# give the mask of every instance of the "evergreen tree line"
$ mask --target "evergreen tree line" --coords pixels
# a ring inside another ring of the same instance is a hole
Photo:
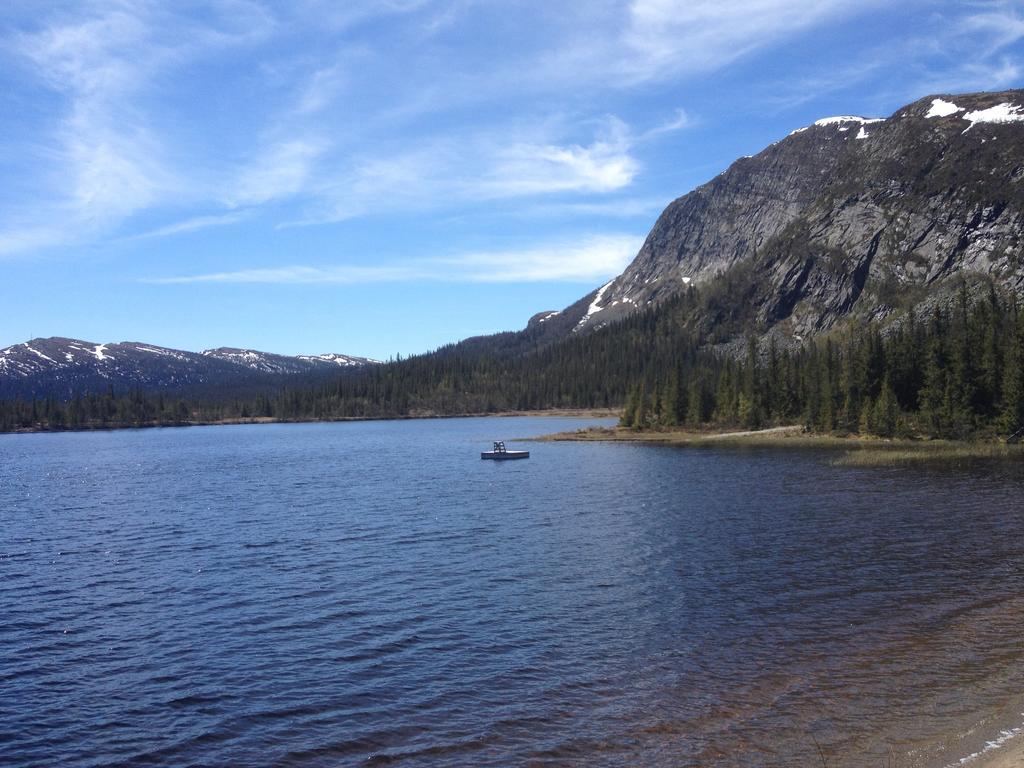
[[[989,434],[1012,434],[1024,426],[1024,314],[1016,298],[1003,299],[992,286],[983,297],[972,302],[965,286],[952,305],[925,312],[909,312],[888,326],[849,327],[792,352],[780,353],[772,343],[765,351],[750,341],[743,360],[721,358],[713,363],[654,372],[634,385],[627,396],[621,423],[630,427],[707,426],[756,428],[801,422],[811,431],[962,439]]]
[[[510,334],[498,344],[464,343],[365,370],[317,387],[284,389],[222,401],[174,398],[137,392],[84,394],[64,403],[50,399],[0,402],[0,430],[62,429],[192,423],[255,418],[302,420],[427,416],[561,408],[623,407],[622,424],[634,428],[692,427],[745,428],[802,423],[814,431],[955,438],[1012,433],[1024,425],[1024,314],[1015,298],[1002,296],[993,288],[973,300],[965,287],[950,305],[907,314],[881,328],[878,324],[848,327],[792,350],[750,340],[743,355],[727,354],[713,343],[721,338],[721,321],[708,330],[702,323],[712,312],[721,315],[722,297],[692,289],[652,309],[639,312],[605,328],[550,343]]]

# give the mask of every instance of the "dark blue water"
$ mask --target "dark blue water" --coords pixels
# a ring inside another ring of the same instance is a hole
[[[1020,719],[1024,674],[1024,509],[1021,468],[1002,464],[957,471],[835,468],[828,453],[581,443],[531,443],[527,462],[481,462],[489,442],[576,428],[573,420],[523,418],[286,425],[0,437],[0,764],[15,766],[212,766],[820,765],[816,741],[832,766],[881,765],[892,751],[901,766],[946,765]]]

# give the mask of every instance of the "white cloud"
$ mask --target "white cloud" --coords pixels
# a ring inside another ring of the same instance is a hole
[[[38,31],[11,35],[8,51],[59,100],[40,129],[41,139],[32,164],[37,173],[32,194],[23,199],[21,209],[8,205],[5,220],[0,219],[0,238],[8,252],[53,246],[97,237],[137,212],[170,202],[180,204],[192,196],[204,197],[193,176],[178,167],[159,118],[141,105],[153,79],[208,51],[261,39],[274,25],[260,6],[245,0],[214,0],[202,21],[179,16],[159,6],[127,0],[100,1],[48,16],[52,23]],[[49,230],[47,237],[24,237],[24,233]],[[37,223],[26,226],[13,223],[34,217]]]
[[[91,0],[38,13],[26,2],[23,21],[0,47],[27,70],[12,77],[44,92],[43,98],[23,93],[3,104],[15,126],[39,128],[32,159],[8,164],[30,169],[0,209],[0,253],[122,235],[144,211],[148,221],[186,209],[199,215],[153,229],[139,236],[162,237],[232,221],[225,208],[307,225],[365,216],[462,209],[495,201],[516,201],[511,212],[559,210],[566,215],[629,215],[619,202],[589,199],[633,190],[656,148],[651,141],[693,125],[682,108],[646,130],[613,117],[594,118],[594,104],[614,104],[621,115],[665,101],[665,82],[683,84],[825,26],[892,6],[881,0],[596,0],[546,4],[533,0],[512,4],[427,0],[296,0],[293,5],[241,0],[211,0],[202,7],[146,0]],[[808,60],[805,77],[787,76],[787,87],[776,88],[777,110],[895,68],[911,73],[898,78],[899,95],[872,88],[873,98],[890,106],[905,100],[912,77],[922,92],[1004,87],[1019,82],[1024,66],[1010,47],[1024,38],[1021,2],[998,1],[944,6],[922,17],[920,39],[861,46],[862,55],[819,66]],[[761,105],[771,102],[764,82],[749,86]],[[23,102],[38,110],[26,118],[17,111]]]
[[[744,57],[795,38],[809,30],[892,5],[888,0],[630,0],[622,2],[567,3],[560,5],[563,30],[544,53],[508,72],[508,80],[519,79],[538,89],[551,82],[561,88],[573,86],[632,88],[654,81],[668,81],[718,71]]]
[[[378,17],[395,16],[412,13],[432,5],[432,0],[346,0],[340,3],[333,0],[294,0],[294,14],[300,18],[315,19],[317,25],[328,28],[335,32],[345,30]]]
[[[637,161],[630,155],[629,129],[618,119],[610,118],[608,122],[608,135],[587,146],[521,143],[499,150],[493,164],[481,186],[481,192],[499,197],[569,191],[582,192],[608,192],[620,189],[631,184],[639,168]]]
[[[288,266],[276,268],[259,268],[184,276],[142,279],[138,282],[152,284],[182,284],[205,283],[250,284],[341,284],[402,281],[427,279],[430,275],[424,268],[415,265],[370,267],[350,266],[324,268],[303,266]]]
[[[174,174],[160,158],[162,151],[160,143],[143,125],[111,125],[104,115],[96,114],[99,106],[83,102],[78,106],[61,131],[62,152],[69,175],[68,183],[71,207],[76,219],[83,224],[105,225],[148,207],[169,195],[181,185]]]
[[[0,232],[0,256],[8,256],[28,251],[39,250],[61,244],[64,240],[63,233],[52,227],[37,227],[12,225]]]
[[[158,54],[144,50],[148,35],[145,25],[137,17],[117,8],[98,18],[55,26],[19,39],[18,50],[33,65],[37,74],[50,88],[65,95],[69,107],[54,129],[55,149],[47,159],[58,161],[60,178],[68,193],[50,201],[70,219],[71,229],[106,223],[152,204],[164,188],[173,185],[172,177],[161,158],[163,148],[139,114],[126,103],[126,96],[140,86]]]
[[[529,204],[521,208],[511,210],[512,215],[524,215],[532,217],[551,216],[590,216],[604,218],[622,218],[645,217],[659,213],[664,210],[669,201],[664,197],[646,197],[642,198],[619,198],[597,201],[567,202],[563,201]]]
[[[51,88],[68,92],[77,97],[108,94],[124,90],[139,83],[139,62],[123,55],[126,49],[134,50],[146,35],[145,27],[138,18],[121,10],[114,10],[98,18],[53,26],[35,34],[21,37],[18,46],[20,52],[36,64],[40,76],[47,81]]]
[[[1000,57],[992,60],[965,61],[954,71],[929,73],[918,82],[913,90],[913,94],[953,93],[980,90],[995,90],[1018,87],[1024,74],[1020,63],[1010,57]]]
[[[452,138],[439,138],[422,142],[416,148],[357,160],[351,170],[337,171],[322,165],[321,184],[312,183],[314,204],[307,217],[282,226],[318,224],[366,215],[441,209],[459,204],[560,194],[605,194],[629,187],[639,171],[639,163],[632,153],[633,141],[626,123],[608,116],[597,123],[597,136],[588,144],[546,141],[536,135],[524,136],[516,129]]]
[[[521,249],[472,253],[402,262],[384,266],[347,265],[324,267],[298,265],[147,279],[140,281],[152,284],[222,283],[227,284],[344,284],[421,281],[484,283],[547,282],[553,281],[590,283],[620,273],[634,257],[643,241],[643,237],[632,235],[604,235],[584,238],[576,242],[561,242]]]
[[[552,281],[593,282],[620,273],[635,256],[643,242],[643,237],[628,235],[607,235],[588,238],[577,244],[561,243],[520,250],[471,254],[438,260],[440,264],[451,266],[456,274],[467,273],[469,282],[531,282]]]
[[[227,202],[231,205],[257,205],[293,196],[304,190],[310,177],[314,161],[326,151],[326,143],[317,140],[296,138],[276,144],[254,160],[250,166],[243,169],[239,177],[227,192]]]
[[[1021,2],[996,0],[995,2],[981,2],[973,6],[974,12],[955,20],[943,18],[940,35],[911,41],[911,47],[956,60],[956,65],[928,71],[917,86],[919,96],[927,93],[1001,89],[1019,87],[1023,71],[1020,57],[1011,54],[1005,49],[1024,40],[1024,9]]]
[[[299,98],[298,111],[307,114],[316,113],[328,106],[338,94],[349,79],[346,67],[336,64],[331,66],[318,69],[311,75]]]
[[[1022,17],[1020,3],[1006,2],[998,2],[985,4],[979,12],[969,15],[956,28],[960,34],[970,36],[978,32],[989,36],[988,51],[995,52],[1015,43],[1024,38],[1024,17]]]
[[[716,70],[758,49],[769,46],[812,27],[869,9],[873,5],[885,5],[881,0],[633,0],[629,5],[627,22],[622,37],[625,55],[618,63],[623,77],[632,82]]]
[[[676,110],[674,117],[667,121],[651,128],[644,132],[640,138],[643,140],[648,140],[661,135],[675,132],[692,126],[693,121],[684,109],[680,108]]]
[[[222,214],[204,215],[190,218],[125,238],[127,240],[133,240],[171,236],[219,226],[225,226],[240,222],[252,215],[252,211],[239,210]]]

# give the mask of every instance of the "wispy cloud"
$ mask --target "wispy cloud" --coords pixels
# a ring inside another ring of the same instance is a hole
[[[252,210],[235,210],[227,213],[197,216],[130,236],[123,239],[134,240],[164,237],[193,232],[213,227],[226,226],[237,223],[244,220],[252,215]]]
[[[637,198],[617,198],[605,200],[591,200],[576,202],[565,201],[533,203],[510,211],[510,215],[520,215],[532,217],[575,216],[597,217],[601,219],[647,217],[659,213],[664,210],[668,202],[665,197],[639,197]]]
[[[345,284],[422,281],[482,283],[543,282],[557,281],[590,283],[619,273],[635,255],[644,240],[640,235],[607,235],[585,238],[577,242],[560,242],[522,249],[471,253],[401,262],[381,266],[342,265],[317,267],[302,265],[248,269],[191,275],[148,278],[139,281],[151,284],[183,284],[206,283],[247,284]]]
[[[684,109],[679,108],[671,119],[667,121],[648,129],[641,135],[640,139],[644,141],[691,127],[693,124],[693,120]]]
[[[1024,39],[1024,4],[1016,0],[983,0],[975,4],[965,6],[971,11],[955,21],[944,15],[936,19],[936,33],[930,36],[911,39],[907,44],[911,51],[926,52],[943,60],[955,60],[955,66],[929,68],[924,71],[915,86],[921,93],[938,92],[954,92],[964,90],[993,90],[1020,86],[1023,72],[1021,54],[1007,49]]]
[[[610,192],[629,186],[638,170],[638,162],[630,155],[631,143],[628,127],[619,119],[610,116],[605,123],[604,135],[588,146],[520,143],[499,150],[485,180],[480,184],[480,192],[500,197],[518,195],[571,191],[586,192]]]
[[[627,235],[610,235],[588,238],[579,243],[561,243],[522,250],[469,254],[438,260],[439,264],[450,266],[452,276],[467,272],[469,282],[525,282],[566,281],[590,283],[620,273],[635,256],[643,242],[643,236]]]
[[[335,99],[350,78],[346,68],[338,64],[317,69],[309,78],[308,82],[302,87],[297,106],[298,111],[304,114],[310,114],[318,112],[323,109]]]
[[[0,231],[0,256],[6,256],[53,247],[66,241],[62,232],[51,227],[35,227],[29,226],[21,227],[14,225]]]
[[[673,0],[631,0],[617,26],[617,33],[599,46],[591,45],[563,58],[576,58],[578,68],[618,78],[623,84],[634,84],[716,71],[755,52],[778,44],[816,27],[835,22],[886,4],[883,0]]]
[[[173,175],[162,160],[163,148],[140,114],[125,101],[126,96],[142,85],[147,70],[159,65],[160,54],[144,50],[148,35],[145,25],[132,14],[116,9],[98,18],[58,25],[19,39],[17,48],[44,83],[67,99],[68,110],[52,131],[56,149],[45,159],[59,164],[67,193],[49,202],[61,210],[77,226],[92,225],[116,219],[152,204],[163,187],[170,186]]]
[[[227,191],[227,202],[232,205],[258,205],[296,195],[306,188],[314,163],[326,150],[326,143],[318,140],[295,138],[280,143],[270,148],[253,162],[250,166],[243,169],[238,178]]]
[[[363,215],[443,209],[454,205],[515,198],[534,198],[562,193],[583,194],[605,194],[629,187],[641,168],[633,152],[634,141],[627,125],[616,117],[607,116],[596,122],[596,136],[588,143],[545,141],[535,136],[522,136],[517,128],[485,132],[453,139],[440,137],[423,143],[415,149],[360,159],[351,170],[337,172],[321,169],[321,183],[316,187],[309,216],[283,226],[305,225],[344,220]]]
[[[299,0],[282,6],[259,0],[210,0],[199,13],[192,4],[162,4],[139,0],[91,0],[36,15],[29,10],[0,45],[5,64],[21,67],[11,81],[36,111],[24,119],[15,98],[3,106],[35,134],[18,168],[31,168],[0,208],[0,254],[130,235],[144,218],[150,228],[139,237],[161,237],[237,221],[233,210],[278,227],[346,221],[359,217],[464,211],[502,200],[513,214],[558,209],[565,215],[626,215],[618,202],[593,197],[653,194],[641,186],[667,136],[696,125],[692,113],[664,101],[718,71],[859,15],[893,11],[885,0],[574,0],[556,4],[519,0],[514,4],[427,0]],[[767,81],[757,98],[781,112],[833,90],[875,80],[878,103],[899,103],[913,86],[929,91],[1008,87],[1021,81],[1024,65],[1015,48],[1024,37],[1024,9],[1017,0],[936,5],[919,23],[923,31],[894,42],[865,44],[845,65],[808,63],[767,96]],[[903,73],[894,96],[879,74],[898,66]],[[176,221],[181,209],[197,212],[189,221]],[[595,105],[611,105],[618,116],[602,114]]]
[[[433,0],[350,0],[340,3],[329,0],[295,0],[294,7],[296,16],[305,18],[316,19],[317,24],[336,32],[341,31],[382,16],[394,16],[412,13],[433,5]]]
[[[988,37],[988,53],[995,53],[1021,40],[1024,36],[1024,17],[1021,3],[1010,0],[995,0],[995,2],[986,2],[975,6],[976,11],[966,17],[961,25],[957,25],[959,34],[965,36],[972,36],[976,33],[982,33]]]
[[[24,218],[34,214],[43,230],[46,221],[59,221],[48,238],[20,238],[10,220],[0,222],[0,242],[31,249],[33,243],[62,244],[98,235],[136,213],[172,201],[179,204],[191,196],[189,175],[177,167],[157,117],[144,107],[141,95],[154,79],[211,48],[219,50],[261,38],[274,25],[260,6],[244,0],[221,0],[212,4],[203,23],[145,3],[125,1],[92,3],[77,11],[53,14],[54,23],[35,32],[13,35],[7,48],[36,79],[63,102],[44,129],[47,134],[33,162],[38,170],[35,199],[24,200],[25,210],[8,210],[8,217]]]
[[[625,92],[666,82],[682,83],[726,69],[737,61],[796,39],[813,29],[836,24],[890,5],[886,0],[594,0],[587,2],[546,3],[542,9],[534,3],[525,3],[544,23],[532,46],[505,59],[497,59],[494,66],[475,74],[482,89],[525,91],[536,95],[571,91]]]

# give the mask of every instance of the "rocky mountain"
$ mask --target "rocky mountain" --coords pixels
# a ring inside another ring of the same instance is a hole
[[[54,337],[37,339],[0,350],[0,398],[56,396],[63,399],[82,392],[104,392],[111,387],[120,392],[133,389],[178,393],[220,390],[226,392],[293,382],[307,384],[334,375],[343,370],[354,370],[378,361],[336,354],[292,357],[243,349],[221,348],[196,353],[134,342],[103,344],[67,338]]]
[[[525,333],[549,337],[600,327],[625,314],[691,287],[717,291],[728,280],[730,297],[742,302],[750,326],[785,337],[802,338],[828,329],[847,317],[878,318],[922,300],[940,300],[965,278],[989,278],[1016,292],[1024,289],[1024,90],[929,96],[900,109],[887,118],[831,117],[797,130],[754,156],[740,159],[715,178],[671,203],[658,219],[637,256],[623,273],[561,312],[535,315]]]

